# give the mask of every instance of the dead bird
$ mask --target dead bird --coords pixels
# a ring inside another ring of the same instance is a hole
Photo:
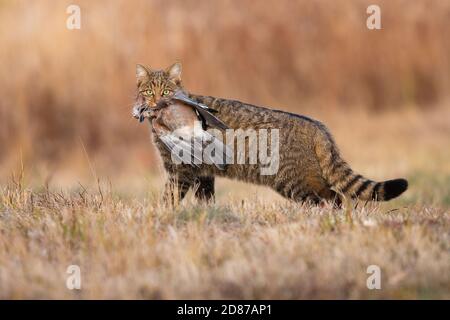
[[[188,163],[196,167],[203,163],[210,164],[214,164],[218,169],[223,170],[226,164],[230,160],[231,154],[226,145],[219,139],[206,130],[209,128],[224,130],[229,129],[227,125],[219,119],[213,115],[215,110],[195,101],[191,99],[182,91],[176,91],[171,97],[165,98],[160,100],[154,108],[147,105],[142,105],[134,115],[141,122],[148,118],[152,125],[152,129],[158,139],[162,141],[166,148],[171,152],[173,159],[180,163]],[[209,152],[203,152],[207,144],[210,150],[214,150],[213,155]]]

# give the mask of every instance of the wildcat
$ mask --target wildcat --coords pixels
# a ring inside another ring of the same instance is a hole
[[[239,130],[279,129],[279,166],[277,172],[271,175],[262,175],[258,164],[249,164],[249,160],[243,164],[229,164],[222,170],[213,165],[192,166],[188,164],[177,164],[172,161],[171,155],[156,134],[152,135],[158,149],[168,176],[164,193],[166,199],[173,201],[175,197],[182,199],[190,188],[194,188],[195,196],[203,200],[210,200],[214,198],[214,176],[221,176],[270,187],[284,197],[297,201],[309,201],[316,204],[328,199],[339,205],[340,199],[336,194],[340,194],[363,200],[386,201],[401,195],[409,186],[405,179],[398,179],[376,182],[355,173],[341,157],[333,137],[325,126],[320,122],[297,114],[256,106],[238,101],[186,93],[190,99],[217,111],[216,116],[231,128]],[[168,99],[177,91],[184,90],[181,80],[181,63],[176,63],[164,70],[153,70],[140,64],[136,66],[137,94],[133,115],[138,117],[139,109],[143,104],[151,108],[156,106],[161,99]],[[248,152],[244,157],[248,160]]]

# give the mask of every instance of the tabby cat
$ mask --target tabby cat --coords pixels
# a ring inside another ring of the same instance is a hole
[[[232,100],[189,94],[190,99],[218,111],[215,115],[231,128],[238,129],[279,129],[279,167],[277,173],[272,175],[261,175],[259,164],[229,164],[222,171],[213,165],[192,166],[188,164],[176,164],[172,161],[171,154],[154,134],[154,141],[161,155],[168,177],[165,188],[165,197],[182,199],[190,188],[194,189],[196,197],[203,200],[210,200],[214,198],[214,176],[221,176],[270,187],[283,196],[298,201],[310,201],[316,204],[323,200],[339,201],[338,193],[363,200],[385,201],[397,197],[407,189],[409,183],[404,179],[399,179],[377,182],[368,179],[354,172],[341,157],[335,142],[328,130],[321,122],[300,115],[253,105]],[[156,106],[160,99],[169,97],[177,90],[184,90],[181,81],[181,63],[176,63],[165,70],[153,70],[138,64],[136,69],[137,85],[137,95],[134,113],[143,103],[151,107]]]

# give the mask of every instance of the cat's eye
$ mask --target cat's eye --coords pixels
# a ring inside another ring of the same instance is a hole
[[[145,89],[144,94],[148,96],[152,96],[153,95],[153,91],[149,89],[147,90],[146,91]]]
[[[166,90],[163,91],[163,96],[166,96],[170,94],[170,91],[166,89]]]

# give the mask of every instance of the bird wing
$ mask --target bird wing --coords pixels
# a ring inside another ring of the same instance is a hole
[[[159,138],[163,143],[171,154],[172,158],[180,163],[189,164],[195,167],[199,167],[199,165],[203,162],[201,156],[200,159],[197,155],[199,152],[195,152],[197,147],[195,143],[192,145],[192,140],[188,139],[180,139],[180,137],[171,133],[159,136]],[[182,151],[183,155],[187,155],[190,157],[182,157],[179,152]],[[202,154],[201,149],[200,154]]]
[[[199,165],[204,163],[209,164],[213,164],[220,170],[224,170],[227,163],[231,163],[231,151],[222,141],[209,133],[209,132],[201,130],[199,134],[181,137],[172,133],[169,133],[159,136],[160,139],[171,154],[173,159],[180,163],[189,164],[195,167],[199,167]],[[217,152],[222,152],[222,157],[217,158],[206,152],[204,150],[206,143]],[[180,155],[181,150],[185,157]]]
[[[225,130],[229,128],[225,123],[211,113],[218,111],[211,108],[188,97],[185,93],[181,91],[177,91],[172,97],[174,99],[185,103],[195,108],[195,110],[199,113],[201,118],[207,125],[211,127],[215,127],[220,129]]]

